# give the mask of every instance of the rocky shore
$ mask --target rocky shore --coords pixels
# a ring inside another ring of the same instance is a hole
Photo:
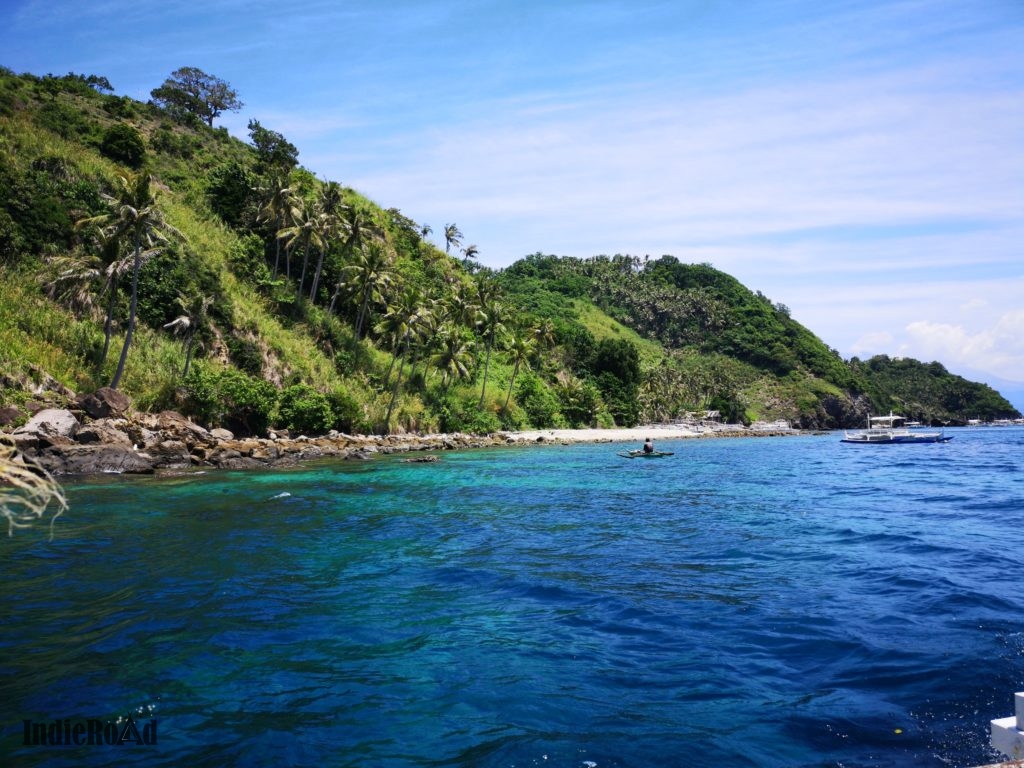
[[[740,427],[652,426],[630,429],[602,430],[544,430],[528,432],[500,432],[488,435],[457,434],[364,436],[332,432],[322,436],[289,435],[286,431],[271,432],[267,437],[237,437],[226,429],[206,429],[177,412],[143,413],[130,411],[128,400],[118,391],[105,388],[93,394],[78,398],[71,408],[51,407],[36,411],[26,423],[5,435],[18,451],[55,476],[112,473],[143,474],[199,468],[240,469],[283,467],[318,458],[365,460],[379,454],[416,453],[411,461],[431,461],[437,458],[424,453],[431,452],[510,445],[641,441],[650,435],[657,440],[690,437],[795,434],[793,430],[751,430]]]

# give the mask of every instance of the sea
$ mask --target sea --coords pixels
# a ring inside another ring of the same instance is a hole
[[[412,463],[401,453],[364,462],[323,461],[285,470],[198,473],[169,477],[106,476],[65,483],[70,509],[54,522],[0,537],[0,766],[340,766],[386,768],[641,768],[649,766],[872,767],[979,766],[1000,758],[989,746],[989,720],[1014,715],[1014,692],[1024,691],[1024,427],[953,429],[949,444],[842,445],[839,434],[658,441],[671,457],[626,460],[615,443],[507,447],[439,453],[435,463]]]

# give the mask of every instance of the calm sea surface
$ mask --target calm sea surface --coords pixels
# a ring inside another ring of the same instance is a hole
[[[52,543],[45,525],[0,541],[0,765],[321,766],[530,766],[586,768],[621,766],[974,766],[996,759],[988,747],[988,720],[1013,715],[1013,693],[1024,689],[1024,428],[960,429],[947,445],[861,446],[840,444],[838,435],[780,438],[661,441],[674,458],[626,461],[609,444],[515,448],[445,453],[437,464],[404,464],[400,456],[263,473],[214,473],[169,479],[110,477],[68,486],[71,510],[57,520]],[[23,721],[123,721],[130,714],[140,727],[157,720],[157,746],[23,746]]]

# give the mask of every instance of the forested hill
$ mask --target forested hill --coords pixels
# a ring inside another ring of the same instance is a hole
[[[622,256],[573,259],[535,254],[498,273],[477,264],[478,250],[454,223],[423,224],[299,165],[299,149],[278,132],[251,120],[247,143],[212,125],[241,102],[227,83],[187,66],[155,84],[148,104],[117,95],[102,75],[34,76],[0,70],[0,411],[15,425],[41,404],[67,404],[106,385],[122,390],[138,410],[178,410],[207,425],[260,434],[271,427],[299,432],[488,432],[503,428],[631,425],[717,411],[733,422],[785,419],[804,427],[861,426],[868,412],[896,411],[923,421],[952,422],[1020,416],[992,389],[949,374],[940,364],[881,358],[845,361],[771,301],[708,265],[686,265],[669,256],[645,261]]]

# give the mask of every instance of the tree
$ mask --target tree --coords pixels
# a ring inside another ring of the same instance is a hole
[[[470,260],[478,258],[479,254],[479,248],[474,244],[466,246],[463,250],[464,257],[463,262],[464,269],[469,269]]]
[[[283,228],[292,204],[292,190],[288,185],[287,177],[282,174],[271,176],[269,184],[260,190],[263,196],[263,201],[257,216],[257,221],[268,223],[274,236],[275,244],[275,253],[274,268],[272,277],[276,280],[278,274],[281,248],[281,238],[277,235]],[[287,276],[290,277],[290,262]]]
[[[319,243],[319,255],[309,297],[314,303],[321,276],[324,261],[332,239],[344,222],[342,214],[346,207],[343,202],[342,189],[339,183],[330,181],[321,188],[318,203],[318,214],[317,221],[320,234]]]
[[[132,269],[132,289],[128,325],[117,368],[110,385],[115,390],[118,386],[123,374],[135,327],[138,304],[138,279],[144,260],[162,251],[172,237],[183,239],[182,234],[166,222],[156,205],[156,198],[150,187],[151,178],[146,173],[133,177],[118,174],[116,194],[104,196],[112,210],[107,214],[87,220],[106,225],[105,237],[109,247],[118,250],[117,244],[123,241],[130,242],[133,250]]]
[[[401,332],[401,350],[398,355],[399,367],[392,390],[384,422],[385,431],[390,431],[390,420],[397,397],[404,367],[412,338],[419,333],[426,320],[430,310],[423,306],[423,296],[417,289],[409,287],[401,294],[397,303],[389,310],[389,314],[394,316],[389,322],[391,327]]]
[[[479,407],[483,408],[487,383],[490,357],[492,349],[499,336],[505,329],[504,322],[506,315],[505,307],[500,303],[497,285],[482,278],[478,278],[477,285],[478,307],[477,324],[485,344],[485,362]]]
[[[373,242],[357,251],[353,262],[342,269],[343,281],[341,285],[349,288],[351,295],[358,297],[359,307],[357,313],[355,328],[355,336],[357,340],[361,338],[364,326],[369,317],[370,304],[375,298],[379,298],[381,289],[389,284],[391,280],[390,270],[395,256],[389,247],[380,242]]]
[[[430,358],[430,363],[442,371],[442,390],[447,391],[452,381],[468,380],[471,376],[472,352],[472,344],[471,336],[467,330],[451,322],[447,322],[442,324],[436,336],[437,340],[437,350]]]
[[[536,347],[536,342],[533,335],[524,335],[517,333],[513,333],[510,344],[510,349],[512,353],[514,364],[512,375],[510,380],[508,393],[504,405],[502,409],[507,411],[516,377],[522,364],[526,362]]]
[[[151,97],[156,104],[178,116],[193,115],[212,127],[214,119],[226,111],[238,111],[244,106],[228,83],[195,67],[183,67],[172,73],[161,86],[151,91]]]
[[[108,128],[104,133],[100,150],[106,157],[125,164],[134,169],[140,168],[145,158],[145,145],[142,137],[133,126],[123,123],[116,123]]]
[[[297,246],[301,246],[303,250],[303,265],[297,288],[296,301],[300,301],[308,265],[310,249],[315,240],[318,247],[321,241],[321,231],[317,221],[317,213],[314,206],[301,198],[294,198],[289,211],[290,226],[286,227],[278,232],[278,237],[285,240],[285,244],[288,261],[287,268],[290,273],[290,253]]]
[[[187,301],[179,297],[177,301],[184,313],[162,327],[171,329],[176,333],[183,335],[185,339],[185,362],[182,376],[188,376],[196,335],[204,331],[209,322],[209,309],[215,300],[211,297],[197,294],[193,296]]]
[[[281,134],[263,127],[257,120],[249,120],[248,127],[251,140],[256,150],[257,162],[257,168],[260,173],[276,176],[286,176],[298,163],[298,149]]]
[[[446,244],[446,254],[450,253],[450,248],[454,245],[457,249],[462,241],[463,235],[455,223],[445,224],[444,233]]]

